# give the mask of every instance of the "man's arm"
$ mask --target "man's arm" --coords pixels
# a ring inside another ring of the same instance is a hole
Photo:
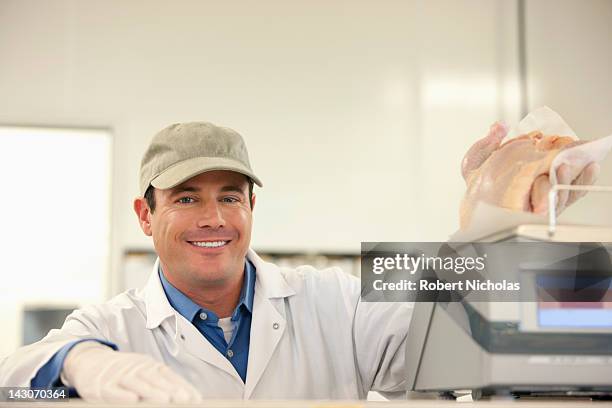
[[[401,302],[393,303],[359,302],[356,310],[354,326],[354,339],[358,366],[364,388],[368,391],[376,391],[388,396],[399,393],[404,393],[407,389],[407,382],[406,341],[414,304]]]
[[[361,302],[361,285],[360,280],[343,272],[338,268],[327,270],[324,288],[333,288],[336,292],[335,298],[341,299],[352,319],[352,333],[355,362],[359,374],[356,380],[361,391],[361,398],[366,398],[368,391],[377,391],[387,397],[397,398],[397,394],[404,397],[407,389],[406,342],[413,309],[413,303],[401,302],[392,303],[376,302]]]
[[[87,309],[74,311],[66,320],[62,328],[51,330],[43,340],[21,348],[11,355],[0,361],[0,386],[17,387],[26,387],[38,385],[52,386],[60,382],[66,386],[75,388],[80,397],[88,401],[129,402],[141,401],[167,403],[172,402],[186,403],[199,401],[201,397],[191,384],[164,364],[144,354],[115,351],[108,335],[109,329],[99,309],[93,307]],[[98,341],[83,341],[90,339],[101,339]],[[120,327],[115,330],[126,330]]]
[[[104,342],[109,341],[104,334],[105,323],[98,310],[92,307],[84,309],[76,310],[68,316],[61,329],[53,329],[41,341],[20,348],[0,361],[0,386],[17,387],[30,387],[34,379],[44,367],[42,374],[37,380],[37,384],[44,381],[55,381],[50,377],[52,368],[57,368],[53,364],[47,365],[56,356],[55,363],[63,362],[63,355],[59,352],[66,347],[65,352],[68,353],[69,345],[87,339],[98,339]]]

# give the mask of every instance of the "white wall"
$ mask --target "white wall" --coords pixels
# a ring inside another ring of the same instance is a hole
[[[465,149],[497,119],[518,120],[516,2],[503,0],[371,1],[289,2],[270,0],[257,2],[155,1],[0,0],[0,124],[105,127],[114,132],[113,237],[113,278],[108,292],[114,292],[120,255],[127,248],[151,246],[138,229],[130,205],[136,193],[138,163],[151,136],[161,128],[176,121],[207,120],[237,129],[247,140],[253,166],[266,185],[258,193],[253,247],[266,250],[335,251],[358,252],[361,240],[443,240],[456,229],[458,206],[464,187],[458,168]],[[545,103],[560,111],[582,136],[596,137],[612,131],[610,109],[610,2],[605,0],[577,1],[528,1],[530,98],[532,108]]]
[[[558,111],[573,128],[577,135],[583,139],[598,138],[612,134],[612,0],[533,0],[527,2],[527,48],[529,103],[531,108],[546,104]],[[612,194],[590,194],[567,212],[577,221],[612,226]],[[612,185],[612,156],[604,161],[598,184]]]
[[[458,170],[463,151],[498,118],[515,120],[516,46],[514,2],[481,0],[462,1],[306,2],[265,1],[261,2],[69,1],[3,0],[0,9],[0,123],[109,127],[114,131],[113,265],[124,249],[151,245],[138,229],[131,208],[131,199],[138,193],[136,176],[140,158],[152,134],[173,121],[206,120],[238,129],[248,142],[253,166],[266,185],[258,195],[253,245],[263,249],[319,250],[359,252],[360,240],[443,240],[457,227],[457,207],[464,188]]]

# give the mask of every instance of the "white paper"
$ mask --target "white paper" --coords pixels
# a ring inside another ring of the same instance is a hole
[[[507,136],[504,140],[504,142],[516,137],[538,130],[542,132],[545,135],[552,135],[569,136],[575,139],[578,139],[575,133],[568,124],[564,121],[560,115],[547,106],[543,106],[534,110],[522,119],[516,127],[510,129]]]
[[[481,239],[492,234],[522,225],[548,225],[548,217],[543,215],[527,212],[511,210],[493,205],[480,201],[477,204],[472,214],[472,218],[468,227],[462,230],[455,232],[448,240],[458,242],[470,242]]]

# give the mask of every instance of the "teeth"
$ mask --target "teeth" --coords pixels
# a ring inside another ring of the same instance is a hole
[[[226,245],[228,241],[212,241],[205,242],[193,241],[192,244],[199,247],[212,248],[214,248]]]

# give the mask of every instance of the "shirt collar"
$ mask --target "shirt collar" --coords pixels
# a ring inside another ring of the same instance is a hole
[[[203,310],[209,314],[211,323],[218,321],[218,316],[213,312],[201,307],[170,283],[165,277],[160,264],[158,270],[158,272],[163,289],[169,302],[173,308],[189,321],[193,322],[195,317]],[[239,301],[234,311],[231,316],[232,320],[237,320],[243,307],[250,313],[252,313],[254,297],[256,272],[254,266],[249,260],[245,260],[245,266],[244,271],[245,277],[241,291]]]
[[[243,304],[247,310],[252,313],[254,299],[255,283],[256,275],[255,266],[248,260],[246,260],[245,265],[245,278],[242,289],[239,302],[237,306],[237,310]]]

